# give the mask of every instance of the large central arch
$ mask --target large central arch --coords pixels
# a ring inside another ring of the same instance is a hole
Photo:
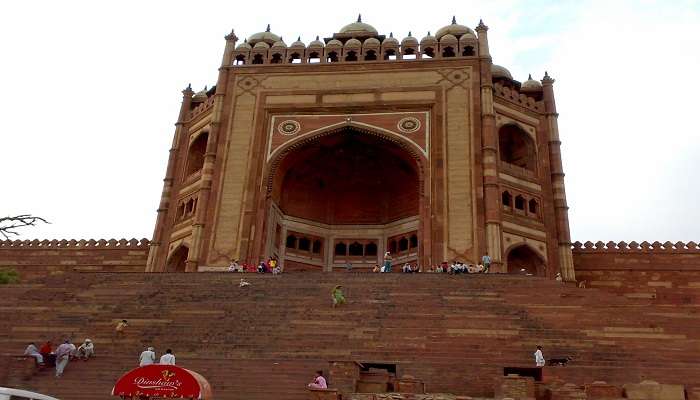
[[[266,254],[279,257],[286,269],[323,269],[344,268],[348,262],[355,268],[370,268],[379,262],[385,249],[396,249],[395,262],[419,263],[422,252],[421,234],[423,230],[423,162],[419,153],[411,143],[384,133],[348,125],[300,139],[279,152],[268,164]]]

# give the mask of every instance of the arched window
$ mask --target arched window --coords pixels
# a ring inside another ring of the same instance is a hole
[[[377,254],[377,245],[373,242],[369,242],[371,243],[367,243],[365,247],[365,255],[368,256],[376,256]]]
[[[403,55],[402,59],[407,60],[412,60],[417,58],[415,53],[415,49],[411,48],[408,48],[403,51]]]
[[[182,202],[177,208],[176,216],[176,220],[178,220],[184,217],[185,210],[185,206]]]
[[[424,49],[423,50],[423,58],[433,58],[435,57],[435,53],[433,48],[432,47],[428,47]]]
[[[191,144],[188,150],[188,154],[186,166],[186,176],[191,175],[201,170],[203,166],[204,162],[204,157],[206,150],[208,138],[208,133],[204,132],[197,137]]]
[[[455,52],[453,48],[451,47],[445,47],[443,50],[442,57],[446,58],[447,57],[455,57]]]
[[[396,58],[396,53],[394,49],[387,49],[384,54],[384,60],[395,60]]]
[[[473,56],[475,55],[474,48],[471,46],[465,46],[462,53],[462,56]]]
[[[301,63],[301,57],[299,53],[294,53],[290,55],[289,59],[289,63],[296,64]]]
[[[237,55],[234,61],[234,65],[243,65],[246,63],[245,56],[243,55]]]
[[[345,61],[358,61],[357,53],[354,51],[348,51],[346,54]]]
[[[335,245],[334,254],[338,256],[345,256],[347,253],[347,247],[345,243],[344,242],[340,242]]]
[[[389,243],[388,247],[388,251],[391,253],[396,253],[397,249],[397,241],[395,240],[391,240]]]
[[[405,251],[409,249],[408,248],[409,243],[407,238],[406,237],[402,237],[399,241],[399,252]]]
[[[502,203],[503,205],[508,207],[512,207],[512,196],[508,191],[504,191],[502,194]]]
[[[377,56],[375,51],[373,50],[368,50],[365,55],[364,60],[367,61],[372,61],[377,60]]]
[[[534,171],[536,162],[535,145],[532,139],[523,129],[516,125],[512,124],[508,124],[500,128],[499,133],[499,154],[501,161],[532,171]]]
[[[320,254],[321,252],[321,248],[322,244],[320,240],[315,240],[313,243],[312,249],[312,253],[316,254]]]
[[[521,245],[510,250],[506,259],[508,273],[520,275],[544,275],[545,269],[545,264],[543,259],[533,249],[526,245]]]
[[[286,245],[285,243],[286,248],[295,249],[297,245],[297,240],[296,236],[292,235],[288,235],[286,239]]]
[[[191,199],[187,202],[186,207],[186,213],[189,214],[193,213],[194,209],[194,201],[195,200]]]
[[[319,63],[322,61],[318,52],[311,52],[309,55],[307,62],[310,63]]]
[[[412,249],[417,248],[418,244],[418,238],[416,234],[413,234],[409,239],[409,247]]]
[[[282,55],[278,53],[274,53],[270,61],[270,63],[274,64],[278,64],[282,63]]]
[[[515,208],[519,210],[524,210],[525,208],[525,199],[520,195],[519,195],[515,197]]]
[[[299,250],[304,251],[310,251],[311,249],[311,243],[310,239],[306,237],[303,237],[299,239],[299,247],[298,245]]]
[[[329,52],[327,58],[327,62],[331,63],[336,62],[338,62],[338,53],[334,52]]]
[[[253,58],[252,64],[262,64],[264,63],[264,59],[262,54],[255,54]]]
[[[530,215],[531,214],[537,215],[539,210],[539,206],[537,200],[535,199],[530,199],[528,205]]]
[[[363,254],[363,245],[357,242],[353,242],[349,247],[349,255],[352,256],[362,256]]]

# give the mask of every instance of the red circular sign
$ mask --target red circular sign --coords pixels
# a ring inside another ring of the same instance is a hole
[[[117,396],[133,396],[150,397],[173,398],[204,399],[207,397],[202,397],[203,393],[202,386],[206,386],[205,393],[208,391],[209,384],[200,375],[186,369],[178,367],[174,365],[163,365],[155,364],[137,368],[126,373],[117,381],[112,391],[112,395]]]

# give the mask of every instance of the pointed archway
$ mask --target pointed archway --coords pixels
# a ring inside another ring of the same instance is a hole
[[[264,246],[268,254],[281,257],[286,269],[294,265],[307,270],[309,263],[326,270],[351,264],[355,267],[370,267],[380,262],[391,236],[397,234],[414,235],[419,243],[397,256],[403,261],[419,262],[422,246],[421,239],[423,209],[422,166],[418,155],[409,144],[373,131],[361,130],[350,126],[309,137],[284,151],[271,164],[268,183],[267,234]],[[298,241],[284,240],[298,236]],[[314,246],[303,245],[308,242]]]
[[[507,254],[506,260],[507,270],[509,274],[513,274],[539,276],[544,276],[546,271],[546,264],[543,258],[527,244],[521,244],[510,249]]]
[[[186,263],[188,258],[189,252],[189,248],[181,244],[170,256],[166,264],[166,272],[186,272]]]

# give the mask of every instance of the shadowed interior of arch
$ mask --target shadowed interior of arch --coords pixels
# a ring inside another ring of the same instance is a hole
[[[287,154],[280,164],[273,179],[272,199],[286,215],[329,224],[384,224],[407,217],[418,215],[419,201],[419,184],[417,163],[408,152],[389,140],[348,128],[342,131],[321,137]]]
[[[513,248],[508,252],[507,261],[508,274],[528,274],[536,276],[540,275],[544,275],[544,262],[540,256],[531,248],[527,245],[524,244]]]

